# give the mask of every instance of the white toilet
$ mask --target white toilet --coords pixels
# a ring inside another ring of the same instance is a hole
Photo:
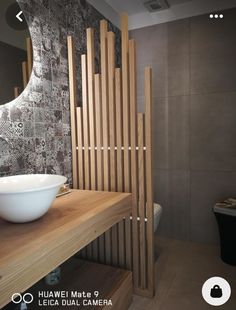
[[[156,232],[159,224],[162,212],[162,207],[158,204],[154,202],[154,232]],[[140,217],[138,217],[137,220],[140,221]],[[145,218],[145,222],[147,222],[147,218]],[[132,216],[130,216],[131,221],[132,220]]]
[[[155,203],[154,204],[154,232],[156,232],[159,224],[162,212],[162,208],[159,204]]]

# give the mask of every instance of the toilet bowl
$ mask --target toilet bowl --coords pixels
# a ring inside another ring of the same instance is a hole
[[[159,224],[162,212],[162,208],[159,204],[155,203],[154,204],[154,232],[156,232]]]
[[[159,204],[155,203],[154,204],[154,226],[153,224],[154,228],[154,232],[156,232],[159,224],[162,212],[162,208]],[[137,217],[137,221],[140,221],[140,217]],[[147,218],[145,218],[145,222],[147,222]],[[131,221],[132,220],[132,216],[130,216]]]

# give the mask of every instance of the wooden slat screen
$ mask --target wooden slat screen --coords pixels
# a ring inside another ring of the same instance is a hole
[[[121,14],[121,32],[122,44],[121,48],[122,62],[121,68],[115,68],[115,34],[108,30],[108,26],[105,20],[100,21],[100,42],[101,74],[94,71],[94,31],[91,27],[87,29],[87,55],[81,55],[82,85],[82,108],[76,108],[75,79],[75,55],[73,49],[73,37],[68,37],[68,46],[71,108],[73,179],[73,187],[83,189],[132,192],[132,214],[113,227],[81,251],[80,255],[84,258],[128,269],[133,270],[134,291],[138,294],[151,297],[154,293],[155,284],[154,279],[153,215],[152,150],[152,83],[151,68],[145,68],[144,90],[145,94],[145,114],[137,113],[136,82],[137,78],[136,69],[136,49],[134,40],[129,40],[128,31],[128,14]]]

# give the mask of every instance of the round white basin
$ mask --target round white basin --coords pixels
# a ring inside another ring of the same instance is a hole
[[[37,174],[29,174],[27,175],[21,175],[5,177],[0,178],[0,217],[10,222],[19,223],[29,222],[37,219],[43,216],[49,209],[58,192],[59,188],[66,182],[67,178],[59,175]]]

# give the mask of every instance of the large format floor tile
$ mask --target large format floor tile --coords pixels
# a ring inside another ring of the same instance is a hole
[[[202,285],[209,277],[218,276],[224,277],[230,284],[232,292],[229,301],[218,309],[227,310],[235,310],[236,306],[236,267],[230,266],[222,262],[219,257],[219,248],[215,246],[211,246],[198,243],[186,242],[177,240],[161,238],[156,237],[155,244],[158,254],[158,259],[156,262],[156,293],[154,299],[143,298],[139,296],[135,296],[132,304],[128,310],[180,310],[209,310],[213,308],[203,300],[201,293]]]

